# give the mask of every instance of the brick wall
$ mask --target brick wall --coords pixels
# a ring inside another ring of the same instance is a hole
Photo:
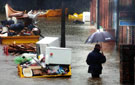
[[[100,19],[99,24],[100,22],[100,26],[102,26],[105,30],[109,29],[113,29],[112,24],[113,26],[113,17],[112,19],[113,15],[112,17],[113,9],[114,5],[113,0],[99,0],[100,2],[100,7],[98,8],[100,8],[99,12],[100,14],[99,15]],[[92,0],[91,3],[90,7],[91,13],[91,22],[96,23],[96,0]]]

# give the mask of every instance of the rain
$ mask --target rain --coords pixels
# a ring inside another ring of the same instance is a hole
[[[73,23],[73,20],[68,20],[68,18],[66,18],[65,25],[65,44],[67,48],[71,48],[72,50],[71,69],[71,73],[72,73],[71,77],[64,77],[44,78],[20,78],[18,75],[17,65],[13,61],[16,56],[8,55],[7,57],[3,52],[3,45],[0,45],[0,79],[1,85],[9,85],[7,84],[14,85],[28,85],[26,84],[33,85],[46,85],[44,84],[51,85],[121,85],[120,80],[120,59],[119,52],[118,52],[114,41],[106,42],[102,43],[102,48],[107,60],[106,61],[103,65],[103,70],[101,75],[100,78],[93,79],[91,75],[91,74],[88,73],[88,66],[86,62],[87,54],[93,50],[96,43],[85,43],[88,37],[93,34],[97,30],[93,24],[92,26],[90,22],[86,22],[83,24],[79,24]],[[44,18],[46,17],[40,17],[39,19],[38,17],[38,21],[37,25],[41,31],[41,34],[45,37],[49,37],[47,36],[54,37],[61,37],[61,17],[50,17]],[[76,8],[72,8],[73,3],[75,3],[75,2],[77,0],[73,1],[72,5],[70,5],[72,10],[69,9],[69,12],[73,14],[75,12],[74,11],[79,13],[83,10],[89,11],[89,6],[87,3],[87,8],[82,6],[82,10],[81,8],[78,9],[76,5]],[[0,21],[6,19],[6,17],[5,13],[0,13]],[[44,3],[38,2],[37,0],[33,0],[33,4],[37,2],[39,3],[37,4],[41,4],[41,8],[44,9],[44,8],[43,4],[44,6],[45,0]],[[19,9],[25,10],[24,9],[26,8],[23,8],[23,3],[20,7],[17,6],[13,8],[20,10]],[[15,4],[15,1],[13,0],[10,1],[8,0],[7,1],[14,6]],[[33,9],[37,9],[38,5],[34,5]],[[86,0],[82,3],[84,4],[89,0]],[[31,10],[28,6],[25,7],[29,9],[27,10]],[[61,6],[57,3],[56,5],[59,6]],[[46,0],[46,2],[49,2],[49,0]],[[16,2],[17,3],[21,3],[21,1],[20,2]],[[46,9],[48,7],[46,6],[45,6]],[[79,2],[76,3],[77,5]],[[50,8],[49,5],[48,8]],[[3,9],[2,6],[1,9]],[[42,37],[39,38],[42,39]],[[10,2],[13,1],[12,3]],[[54,4],[53,2],[52,5]],[[40,0],[42,1],[44,0]]]

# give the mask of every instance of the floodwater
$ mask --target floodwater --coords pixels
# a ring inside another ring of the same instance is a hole
[[[112,42],[107,43],[103,43],[104,53],[107,59],[107,61],[104,65],[103,63],[103,71],[100,79],[92,79],[90,74],[87,73],[88,67],[88,66],[85,61],[86,61],[86,58],[89,52],[93,50],[94,44],[85,44],[85,41],[89,35],[93,33],[95,31],[95,27],[94,26],[90,26],[89,22],[82,25],[78,24],[73,24],[72,21],[66,21],[66,47],[71,48],[72,48],[72,61],[71,68],[72,66],[71,72],[72,70],[72,76],[67,78],[63,77],[59,78],[19,78],[16,66],[18,66],[13,62],[13,58],[14,60],[15,56],[5,56],[3,53],[2,46],[0,46],[0,85],[120,85],[120,80],[119,61],[119,56],[115,49],[115,44]],[[43,36],[48,36],[52,37],[57,36],[55,37],[60,37],[61,25],[60,18],[40,18],[38,24],[38,25],[41,30]],[[1,14],[0,15],[0,20],[1,20],[5,19],[5,15]]]

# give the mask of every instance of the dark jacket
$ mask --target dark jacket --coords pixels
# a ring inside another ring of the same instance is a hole
[[[103,73],[102,72],[102,63],[105,63],[106,61],[106,59],[104,55],[99,52],[99,50],[95,49],[93,51],[88,54],[86,61],[89,66],[88,73],[99,74]]]

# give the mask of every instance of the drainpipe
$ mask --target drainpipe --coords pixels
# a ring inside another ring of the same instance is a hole
[[[134,40],[135,36],[134,35],[135,31],[135,27],[133,26],[131,26],[132,30],[132,45],[134,45],[135,41]],[[133,0],[132,0],[131,13],[134,13],[133,10],[134,12],[134,9],[135,5],[134,7],[135,1]],[[134,20],[134,14],[132,14],[131,19],[132,20]]]
[[[98,0],[96,0],[96,21],[97,23],[96,28],[99,29],[99,23],[100,19],[99,14],[100,16],[99,12],[100,8],[99,10],[100,6],[100,1]]]
[[[116,47],[118,50],[119,42],[119,0],[117,0],[117,22],[116,27],[117,25],[116,32]]]

